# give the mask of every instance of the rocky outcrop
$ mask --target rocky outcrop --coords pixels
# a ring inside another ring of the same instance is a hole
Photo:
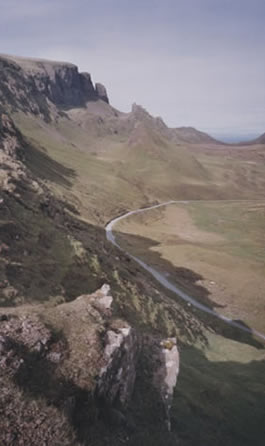
[[[26,366],[29,358],[43,361],[47,366],[47,374],[52,363],[55,367],[54,375],[71,381],[76,387],[85,389],[90,392],[95,386],[95,378],[97,377],[96,394],[98,398],[102,399],[111,406],[118,403],[122,406],[126,406],[130,400],[134,386],[137,361],[140,349],[140,342],[136,331],[125,322],[119,319],[113,319],[111,306],[113,299],[108,285],[103,285],[101,289],[92,294],[80,296],[72,302],[62,304],[54,308],[29,308],[25,311],[15,309],[0,313],[0,369],[5,375],[14,376]],[[102,346],[102,336],[105,340]],[[60,336],[55,334],[60,332]]]
[[[110,287],[105,284],[93,294],[82,295],[72,302],[51,306],[22,307],[6,310],[0,310],[0,382],[3,390],[0,399],[0,440],[11,446],[34,444],[30,442],[31,435],[37,445],[42,434],[50,445],[70,444],[70,438],[74,438],[73,425],[76,430],[89,429],[92,413],[94,424],[99,419],[125,429],[136,429],[131,411],[131,402],[137,379],[141,381],[148,369],[153,377],[148,383],[158,406],[164,407],[160,414],[165,418],[170,431],[170,409],[179,367],[179,358],[175,339],[171,338],[161,341],[149,337],[145,345],[139,332],[125,321],[114,317],[112,307],[113,298],[110,293]],[[28,412],[32,406],[30,423],[27,422]],[[24,404],[24,395],[28,395],[28,405]],[[142,370],[140,364],[147,363],[147,369]],[[75,438],[72,444],[79,444]],[[62,436],[63,442],[58,441]],[[53,433],[54,439],[50,437]]]
[[[159,358],[160,365],[155,372],[154,379],[154,383],[160,394],[164,404],[165,408],[166,416],[166,421],[169,432],[171,430],[170,411],[172,403],[174,391],[176,386],[179,372],[179,355],[176,338],[169,338],[160,342],[160,347],[157,353]]]
[[[21,162],[24,156],[22,137],[14,125],[12,120],[5,114],[0,112],[0,190],[3,192],[14,192],[15,188],[15,183],[25,177],[25,170],[24,166]]]
[[[95,88],[98,98],[104,101],[104,102],[109,103],[109,101],[107,91],[104,85],[100,83],[96,83],[95,86]]]
[[[71,303],[62,304],[56,307],[29,307],[0,312],[0,382],[1,386],[0,405],[0,441],[10,446],[43,444],[41,435],[48,445],[67,444],[78,444],[72,428],[77,423],[80,430],[80,416],[84,425],[88,424],[91,413],[97,414],[99,398],[107,397],[109,407],[115,407],[118,398],[122,404],[129,403],[134,385],[137,357],[137,336],[133,329],[123,321],[112,319],[110,287],[105,285],[91,295],[83,295]],[[94,392],[97,376],[101,376],[97,386],[98,392]],[[106,340],[106,346],[102,346],[102,335]],[[28,395],[28,404],[24,403],[25,395]]]
[[[136,375],[136,368],[140,347],[139,337],[134,329],[128,325],[123,323],[120,327],[114,327],[106,332],[105,341],[104,357],[105,365],[101,368],[97,385],[96,394],[99,399],[105,404],[111,405],[115,404],[121,407],[126,407],[130,400],[134,387]]]
[[[71,64],[40,60],[17,58],[9,56],[0,56],[0,102],[9,109],[14,110],[19,110],[41,116],[49,121],[56,114],[57,109],[62,110],[77,107],[83,107],[90,101],[102,100],[108,103],[108,98],[106,90],[101,84],[93,85],[90,74],[86,73],[79,73],[78,68]]]
[[[14,125],[13,121],[9,117],[8,115],[0,112],[0,146],[1,150],[6,154],[4,155],[10,156],[14,159],[18,159],[23,157],[23,150],[21,146],[21,142],[22,138],[19,132]]]
[[[104,333],[104,350],[100,361],[101,365],[97,378],[97,383],[95,393],[97,399],[101,405],[110,407],[116,406],[125,408],[130,401],[134,386],[136,375],[136,369],[140,348],[140,339],[136,332],[127,322],[117,319],[112,319],[112,305],[113,299],[110,293],[110,289],[109,285],[105,284],[95,294],[88,296],[84,295],[79,297],[76,302],[78,306],[78,312],[80,312],[80,304],[86,302],[88,313],[93,316],[95,320],[101,321],[102,327],[107,320],[108,322],[108,328]]]
[[[39,182],[32,176],[25,163],[26,153],[26,149],[30,146],[25,140],[20,132],[14,124],[13,120],[5,113],[0,111],[0,207],[3,200],[1,193],[7,193],[19,197],[20,195],[18,191],[20,185],[23,191],[28,188],[33,193],[37,196],[43,192],[43,190]]]

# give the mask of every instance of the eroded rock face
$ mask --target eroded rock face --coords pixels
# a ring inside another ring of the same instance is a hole
[[[14,110],[18,110],[39,115],[48,120],[53,116],[52,110],[56,115],[56,108],[63,109],[78,107],[83,107],[89,101],[95,101],[99,99],[108,102],[106,90],[100,83],[96,88],[93,84],[89,73],[79,73],[78,68],[72,64],[40,60],[17,58],[10,56],[0,56],[0,100],[3,105],[10,107]]]
[[[15,182],[26,178],[25,168],[22,162],[24,154],[21,135],[15,127],[11,119],[4,113],[0,113],[0,191],[13,192],[15,189]]]
[[[108,94],[107,96],[107,91],[104,85],[100,83],[96,83],[95,86],[96,92],[98,96],[98,98],[102,100],[107,103],[109,103]]]
[[[37,65],[39,69],[34,72],[33,82],[38,92],[45,96],[50,101],[58,107],[69,108],[84,106],[87,101],[93,101],[99,99],[97,92],[92,82],[90,74],[86,73],[79,73],[76,66],[69,64],[55,64],[42,62]]]
[[[29,441],[32,435],[36,444],[42,444],[39,440],[42,436],[52,446],[59,444],[79,444],[74,437],[75,429],[82,429],[100,419],[123,429],[137,429],[131,410],[133,406],[132,394],[148,369],[150,379],[147,383],[161,412],[161,416],[165,418],[170,431],[170,410],[179,368],[179,357],[175,337],[163,340],[149,336],[145,339],[132,327],[126,321],[114,318],[112,307],[113,298],[111,294],[109,285],[105,284],[94,293],[80,296],[74,301],[53,307],[41,305],[34,307],[27,306],[0,311],[0,385],[4,390],[0,396],[0,441],[5,440],[5,444],[14,446],[35,444]],[[31,398],[29,403],[25,405],[24,394]],[[89,418],[94,411],[96,415],[92,422]],[[31,420],[29,425],[27,421],[29,409]],[[140,364],[145,364],[146,370],[141,370]],[[140,381],[136,381],[136,374]]]
[[[43,189],[39,181],[33,178],[25,163],[25,155],[28,145],[19,130],[18,130],[10,116],[0,110],[0,209],[4,199],[1,195],[1,193],[6,192],[12,195],[13,194],[17,197],[19,197],[18,186],[22,186],[22,190],[28,189],[37,196],[43,193]]]
[[[46,444],[53,446],[61,444],[69,445],[78,444],[73,428],[75,420],[81,413],[86,425],[90,412],[97,409],[88,403],[95,385],[95,378],[105,363],[101,339],[102,333],[106,332],[105,324],[111,315],[111,298],[109,285],[104,285],[101,289],[91,295],[84,295],[72,302],[49,308],[43,306],[4,310],[0,310],[0,384],[1,388],[0,403],[0,442],[10,446]]]
[[[14,309],[9,313],[0,315],[0,365],[1,371],[8,375],[16,375],[23,367],[28,377],[32,372],[26,370],[29,364],[34,369],[35,363],[43,362],[43,367],[49,375],[49,367],[54,368],[53,379],[57,376],[69,381],[76,387],[92,391],[95,386],[95,377],[99,377],[96,394],[111,405],[118,401],[123,407],[129,402],[134,386],[140,343],[135,330],[122,320],[113,319],[111,306],[113,299],[110,293],[110,287],[105,284],[101,289],[90,295],[82,295],[73,302],[61,304],[54,308],[40,308],[36,311],[22,312],[22,314]],[[102,346],[102,336],[106,340]]]
[[[160,365],[155,372],[154,377],[154,384],[158,390],[160,394],[163,401],[165,407],[166,417],[167,426],[169,431],[171,430],[170,413],[173,397],[174,392],[177,382],[179,371],[179,355],[176,338],[169,338],[160,342],[160,347],[157,353],[159,357]]]
[[[105,337],[104,365],[101,369],[99,376],[96,392],[97,397],[105,403],[111,406],[115,403],[122,407],[126,407],[131,398],[134,386],[136,375],[136,369],[140,347],[140,342],[135,330],[129,326],[125,325],[114,329],[108,330]]]
[[[7,156],[11,156],[15,159],[23,158],[23,151],[20,143],[21,141],[21,135],[15,127],[12,121],[7,114],[0,111],[0,146],[3,151]]]

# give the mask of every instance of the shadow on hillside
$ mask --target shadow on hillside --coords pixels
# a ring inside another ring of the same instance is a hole
[[[213,328],[215,332],[229,339],[234,340],[241,343],[249,344],[258,349],[265,349],[265,341],[258,341],[255,336],[251,327],[241,320],[232,320],[232,324],[236,324],[236,326],[233,326],[226,323],[222,323],[221,319],[216,321],[216,327]]]
[[[48,406],[53,405],[66,416],[70,424],[75,430],[78,441],[83,443],[91,425],[96,422],[96,417],[97,407],[92,395],[89,391],[76,385],[72,380],[65,377],[58,372],[58,365],[46,358],[41,353],[31,351],[22,344],[11,340],[12,344],[12,350],[22,359],[23,363],[14,376],[14,382],[27,396],[37,401],[40,399],[44,400]],[[47,420],[49,423],[46,428],[51,428],[59,429],[58,420]],[[36,410],[35,417],[41,416]],[[66,350],[67,348],[66,339],[64,341]]]
[[[159,245],[159,243],[151,239],[145,237],[114,231],[119,244],[130,254],[134,254],[135,247],[140,258],[143,251],[146,263],[165,276],[168,281],[203,305],[213,311],[218,315],[216,308],[225,308],[225,305],[221,305],[215,302],[211,297],[211,292],[197,282],[204,280],[203,276],[187,268],[177,267],[169,261],[162,257],[158,251],[151,249]],[[253,335],[252,329],[243,321],[239,320],[234,320],[229,324],[213,315],[208,314],[197,308],[172,292],[163,287],[164,291],[171,295],[174,300],[178,300],[183,306],[204,322],[206,326],[222,336],[239,342],[248,344],[260,349],[265,348],[265,343],[257,340]],[[152,275],[152,280],[161,286]],[[139,264],[138,271],[143,270]]]
[[[181,367],[172,410],[172,428],[182,437],[186,439],[188,445],[199,444],[221,446],[235,446],[250,445],[263,446],[265,439],[264,415],[265,411],[265,396],[264,392],[265,380],[265,360],[244,363],[233,361],[221,361],[216,362],[207,360],[203,352],[193,347],[182,347],[181,354]]]
[[[25,163],[30,170],[37,178],[50,181],[58,184],[62,186],[70,188],[72,184],[71,179],[74,179],[76,175],[74,170],[70,168],[63,166],[63,164],[59,163],[50,157],[44,150],[36,148],[32,144],[28,144],[25,150]]]
[[[143,252],[143,256],[147,261],[148,265],[153,266],[157,271],[162,273],[168,280],[185,292],[189,293],[202,304],[205,305],[211,309],[218,308],[218,307],[222,308],[225,307],[213,301],[210,297],[210,292],[198,282],[203,280],[203,276],[187,268],[181,267],[177,267],[167,260],[157,251],[152,248],[159,246],[158,242],[148,238],[137,235],[135,235],[114,231],[117,238],[121,246],[125,248],[129,253],[133,254],[135,251],[135,246],[137,252]]]

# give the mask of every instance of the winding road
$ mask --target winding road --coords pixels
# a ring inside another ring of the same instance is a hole
[[[142,213],[154,209],[166,206],[172,204],[184,204],[189,202],[187,201],[174,201],[170,201],[148,207],[130,211],[122,215],[115,218],[109,222],[105,228],[107,240],[126,254],[148,272],[163,286],[174,293],[182,299],[200,310],[204,312],[212,315],[230,325],[255,336],[265,341],[265,335],[253,329],[246,327],[243,325],[218,313],[205,305],[202,304],[186,293],[184,292],[171,282],[162,274],[144,262],[139,258],[131,254],[122,248],[117,242],[114,234],[113,233],[114,226],[120,221],[129,217],[133,215]]]

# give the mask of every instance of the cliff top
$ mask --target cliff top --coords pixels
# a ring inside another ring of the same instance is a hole
[[[5,54],[0,53],[0,58],[3,59],[13,62],[17,64],[23,69],[27,71],[30,71],[34,70],[39,71],[40,68],[45,67],[51,66],[56,67],[66,66],[71,67],[76,67],[77,69],[77,66],[71,63],[62,61],[57,61],[39,58],[36,58],[16,56]]]

